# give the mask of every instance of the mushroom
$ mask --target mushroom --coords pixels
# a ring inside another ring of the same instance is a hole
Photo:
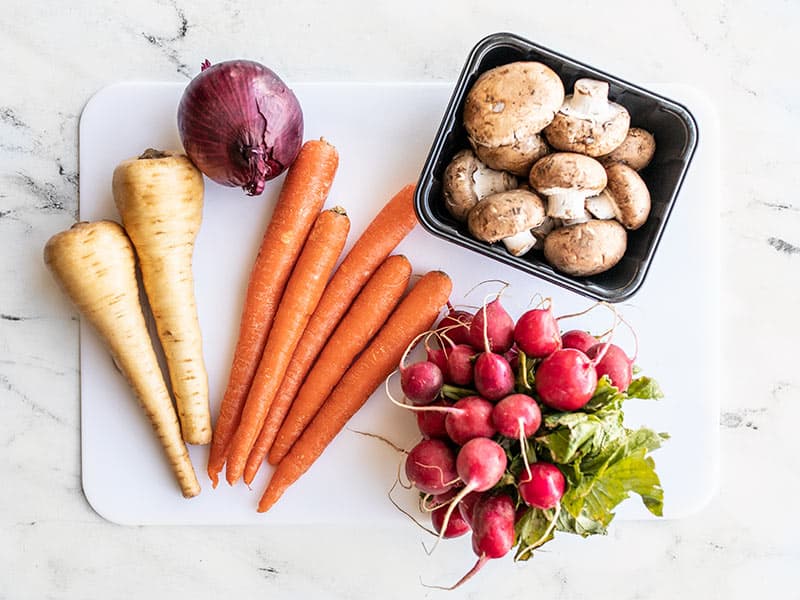
[[[540,225],[545,219],[544,203],[534,192],[516,189],[490,195],[476,204],[468,214],[468,228],[472,235],[480,240],[491,243],[502,241],[510,253],[515,256],[521,256],[530,250],[537,243],[531,229]]]
[[[568,226],[581,223],[584,223],[592,219],[593,215],[587,210],[584,210],[582,214],[574,218],[568,219],[561,219],[560,222],[561,226]]]
[[[548,234],[555,229],[558,225],[555,219],[546,215],[541,224],[531,229],[531,232],[536,239],[536,242],[532,248],[542,248],[544,244],[544,241]]]
[[[480,200],[486,196],[499,192],[515,188],[518,183],[515,177],[507,173],[491,169],[481,162],[470,149],[465,149],[455,155],[445,170],[443,178],[443,196],[447,210],[455,219],[462,222],[466,220],[468,211]]]
[[[557,270],[570,275],[580,277],[594,275],[609,270],[620,261],[626,249],[627,241],[626,230],[615,220],[591,220],[587,222],[556,229],[546,237],[544,245],[544,254],[547,261]]]
[[[547,215],[559,219],[575,219],[584,216],[585,198],[599,194],[606,186],[606,173],[601,164],[593,158],[575,153],[559,152],[548,155],[536,162],[530,172],[529,183],[538,192],[547,197]]]
[[[567,97],[551,123],[545,128],[544,133],[550,145],[559,150],[578,152],[595,157],[610,153],[624,141],[630,122],[630,115],[624,107],[608,100],[609,85],[607,82],[583,78],[575,81],[573,94]]]
[[[527,176],[533,164],[539,159],[547,154],[550,150],[543,136],[539,134],[532,134],[526,137],[514,140],[512,144],[493,147],[482,145],[470,140],[477,157],[488,166],[494,169],[507,171],[518,176]]]
[[[648,218],[651,206],[650,195],[646,185],[637,172],[630,167],[622,163],[614,163],[606,168],[607,178],[607,187],[600,195],[586,200],[586,209],[599,219],[615,218],[627,229],[634,230],[642,226]]]
[[[499,66],[485,72],[479,77],[466,96],[463,111],[464,125],[473,147],[482,147],[480,155],[492,151],[504,157],[501,161],[517,163],[527,160],[538,145],[535,136],[552,121],[564,99],[564,87],[558,75],[551,69],[542,63],[530,61],[520,61]]]
[[[613,163],[620,162],[629,166],[635,170],[640,171],[648,165],[654,156],[656,146],[653,134],[641,128],[633,127],[629,129],[627,134],[621,145],[608,154],[598,157],[598,160],[606,167]]]

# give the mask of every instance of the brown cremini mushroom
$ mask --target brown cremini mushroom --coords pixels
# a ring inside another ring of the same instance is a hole
[[[551,123],[543,130],[548,142],[556,150],[576,152],[595,157],[610,153],[624,141],[630,122],[630,116],[624,106],[608,101],[609,83],[585,78],[575,81],[573,94],[567,97]]]
[[[521,256],[530,250],[536,243],[536,239],[530,230],[542,224],[545,218],[544,203],[534,192],[516,189],[490,195],[478,202],[468,214],[468,226],[472,235],[480,240],[491,243],[502,241],[510,253],[515,256]]]
[[[600,193],[606,186],[606,173],[601,164],[593,158],[577,153],[559,152],[545,156],[534,164],[529,176],[529,183],[537,192],[547,197],[547,215],[559,219],[572,219],[581,218],[584,214],[586,198]]]
[[[569,275],[580,277],[598,274],[610,269],[618,263],[625,253],[627,242],[626,230],[615,220],[591,220],[587,222],[556,229],[546,237],[544,245],[545,258],[555,269]]]
[[[459,152],[455,155],[445,170],[443,178],[443,198],[448,212],[456,219],[462,222],[466,220],[468,212],[480,200],[486,196],[499,192],[515,188],[518,184],[516,178],[505,172],[491,169],[479,160],[471,150],[467,149]]]
[[[649,192],[645,183],[635,170],[622,163],[613,163],[606,168],[607,178],[607,187],[602,193],[595,197],[587,198],[586,203],[587,210],[599,219],[606,219],[613,218],[620,222],[626,229],[635,230],[642,226],[646,221],[649,215],[651,207],[651,200]]]
[[[493,169],[504,170],[521,177],[526,177],[534,163],[549,152],[550,150],[543,136],[539,134],[532,134],[527,137],[516,139],[512,144],[493,147],[480,145],[470,139],[474,151],[480,160]]]
[[[656,145],[653,134],[641,128],[631,127],[621,145],[608,154],[598,157],[598,160],[606,167],[614,163],[620,162],[629,166],[637,171],[644,169],[651,161],[655,153]]]
[[[544,64],[532,61],[520,61],[499,66],[482,73],[468,93],[464,103],[463,116],[464,125],[471,142],[475,145],[495,149],[503,146],[527,148],[534,144],[530,139],[551,122],[564,101],[564,87],[558,75]]]

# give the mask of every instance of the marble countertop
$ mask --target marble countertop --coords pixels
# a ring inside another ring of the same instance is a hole
[[[800,473],[792,456],[800,383],[793,346],[800,329],[800,210],[796,139],[800,126],[800,88],[794,78],[800,5],[790,0],[761,2],[664,0],[597,3],[378,2],[366,5],[289,0],[267,2],[154,0],[111,6],[82,0],[57,5],[39,0],[9,0],[0,13],[0,65],[6,75],[0,89],[0,403],[0,479],[0,598],[103,598],[174,593],[198,598],[215,597],[397,598],[436,597],[442,593],[421,587],[420,581],[454,581],[465,569],[463,552],[426,556],[413,529],[341,530],[334,527],[125,527],[109,524],[92,511],[81,492],[78,319],[42,266],[41,251],[47,238],[75,221],[78,205],[78,119],[85,102],[99,88],[120,80],[186,81],[204,58],[249,57],[271,65],[288,80],[454,80],[474,42],[490,31],[513,31],[632,81],[685,83],[702,90],[717,106],[721,128],[721,397],[720,431],[722,460],[719,492],[700,514],[678,521],[615,523],[608,537],[586,541],[565,539],[527,565],[499,561],[453,597],[515,597],[615,599],[793,597],[800,560],[800,526],[792,514],[800,486]],[[692,295],[674,298],[692,311]]]

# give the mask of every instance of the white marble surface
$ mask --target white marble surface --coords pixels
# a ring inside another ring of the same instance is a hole
[[[800,87],[794,78],[800,5],[792,0],[741,1],[563,2],[393,2],[357,3],[149,0],[110,7],[103,3],[6,0],[0,8],[0,241],[0,447],[0,598],[103,598],[176,594],[203,598],[224,595],[313,598],[407,598],[440,596],[419,583],[453,581],[471,558],[467,549],[443,548],[428,559],[414,530],[228,527],[118,527],[101,520],[86,503],[80,489],[77,318],[41,266],[41,249],[48,236],[72,223],[77,211],[77,124],[82,106],[94,91],[116,80],[186,80],[203,58],[251,57],[271,65],[289,80],[454,80],[471,45],[487,32],[510,29],[633,81],[676,81],[696,86],[717,103],[722,131],[722,389],[721,438],[723,459],[720,492],[700,515],[680,521],[615,524],[609,537],[586,541],[563,538],[530,564],[496,563],[454,597],[520,597],[609,599],[795,597],[800,551],[800,526],[793,514],[800,486],[793,433],[800,418],[795,344],[800,323],[800,205],[795,192],[800,182],[795,149],[800,123]],[[693,297],[676,295],[675,300],[691,310]]]

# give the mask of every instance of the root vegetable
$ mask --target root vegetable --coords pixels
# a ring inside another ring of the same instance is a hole
[[[459,481],[455,466],[456,457],[454,453],[443,440],[422,440],[408,453],[405,463],[405,472],[408,479],[417,489],[426,494],[442,494],[448,491]]]
[[[268,451],[270,464],[277,464],[285,455],[317,412],[322,404],[356,357],[367,345],[387,319],[405,291],[412,272],[411,263],[402,255],[388,257],[366,284],[326,344],[291,405],[278,431],[273,435],[269,429],[269,418],[265,423],[248,461],[245,480],[248,484]],[[273,403],[284,399],[279,390]],[[282,390],[286,384],[285,380],[281,385]]]
[[[113,196],[124,226],[136,250],[141,268],[143,283],[166,360],[172,391],[174,395],[184,440],[192,444],[208,444],[212,434],[208,392],[208,378],[203,357],[202,340],[196,307],[192,269],[192,254],[202,218],[204,187],[202,173],[183,155],[149,149],[137,158],[124,161],[116,167],[113,176]]]
[[[180,431],[180,427],[149,336],[139,300],[140,296],[136,278],[134,250],[122,227],[110,221],[99,221],[92,223],[78,223],[68,230],[55,235],[47,243],[44,250],[44,261],[65,292],[83,315],[99,334],[134,391],[157,435],[184,496],[188,498],[199,494],[200,488]]]
[[[490,352],[484,352],[479,355],[474,364],[474,376],[475,388],[482,397],[493,402],[501,399],[513,391],[515,382],[514,374],[509,363],[503,356]]]
[[[470,344],[475,348],[484,348],[486,352],[495,352],[501,354],[509,350],[513,344],[514,328],[514,321],[502,305],[498,297],[477,311],[470,325]]]
[[[571,330],[564,333],[561,337],[562,348],[573,348],[585,353],[593,346],[597,343],[597,338],[587,331],[579,330]]]
[[[450,308],[449,312],[440,322],[437,329],[441,330],[443,335],[455,345],[470,343],[469,329],[473,318],[473,314],[467,311]]]
[[[417,220],[413,205],[414,185],[406,185],[390,199],[373,219],[344,258],[326,287],[322,297],[310,319],[293,355],[259,436],[259,445],[270,450],[285,419],[309,372],[343,317],[369,280],[403,238],[415,227]],[[278,454],[283,455],[288,448],[279,451],[270,459],[272,464],[276,463]]]
[[[259,503],[258,512],[265,512],[278,500],[287,488],[306,472],[350,419],[397,366],[407,346],[420,334],[432,326],[452,291],[452,280],[442,271],[431,271],[418,280],[416,284],[398,306],[370,344],[354,362],[328,397],[320,410],[287,455],[279,464]]]
[[[246,399],[265,347],[271,326],[286,284],[303,245],[326,199],[338,166],[338,154],[335,148],[323,140],[312,140],[304,144],[288,172],[253,267],[243,307],[239,334],[228,382],[214,430],[207,468],[209,477],[215,487],[227,456],[228,446],[238,426]]]
[[[452,489],[446,493],[438,495],[434,497],[434,502],[437,508],[432,511],[431,515],[431,519],[434,530],[438,533],[442,534],[442,538],[449,539],[462,536],[472,529],[461,514],[460,509],[453,512],[447,526],[443,531],[444,518],[448,508],[448,502],[452,500],[457,493]]]
[[[609,343],[596,343],[585,352],[590,359],[597,360],[595,367],[598,379],[607,374],[613,385],[623,392],[627,390],[633,377],[632,368],[633,362],[619,346]]]
[[[468,396],[456,402],[445,418],[445,427],[449,437],[455,443],[462,446],[472,439],[482,437],[491,437],[495,432],[491,419],[493,405],[483,398],[476,396]]]
[[[450,440],[445,425],[447,412],[441,411],[416,411],[417,424],[421,434],[427,439],[437,439]],[[428,406],[437,407],[449,407],[449,404],[443,400],[439,400]]]
[[[554,464],[545,462],[538,462],[530,465],[530,470],[522,472],[518,486],[520,495],[527,505],[543,510],[547,510],[556,506],[563,496],[565,487],[565,479],[562,473]]]
[[[512,439],[527,438],[535,434],[541,424],[541,412],[537,403],[533,398],[525,394],[518,393],[507,396],[495,405],[492,412],[492,422],[497,432],[504,436]]]
[[[475,354],[475,351],[472,346],[460,344],[451,349],[448,353],[448,360],[446,376],[448,382],[460,386],[466,386],[471,384],[473,380],[473,370],[472,359]]]
[[[557,322],[550,307],[545,308],[533,309],[526,312],[517,320],[514,331],[514,339],[517,346],[529,357],[542,358],[561,348],[561,339]]]
[[[566,411],[580,409],[591,399],[597,384],[597,375],[593,362],[583,352],[570,348],[556,351],[541,362],[535,373],[535,386],[542,403],[556,410]]]
[[[344,246],[351,222],[343,209],[337,207],[322,212],[314,223],[286,287],[269,334],[262,358],[248,394],[239,425],[231,441],[226,462],[226,479],[231,486],[243,475],[247,460],[264,423],[270,406],[275,397],[302,334],[323,293],[326,284]]]
[[[440,394],[444,382],[442,372],[436,364],[428,361],[422,361],[400,368],[401,389],[411,403],[418,406],[429,404]]]

